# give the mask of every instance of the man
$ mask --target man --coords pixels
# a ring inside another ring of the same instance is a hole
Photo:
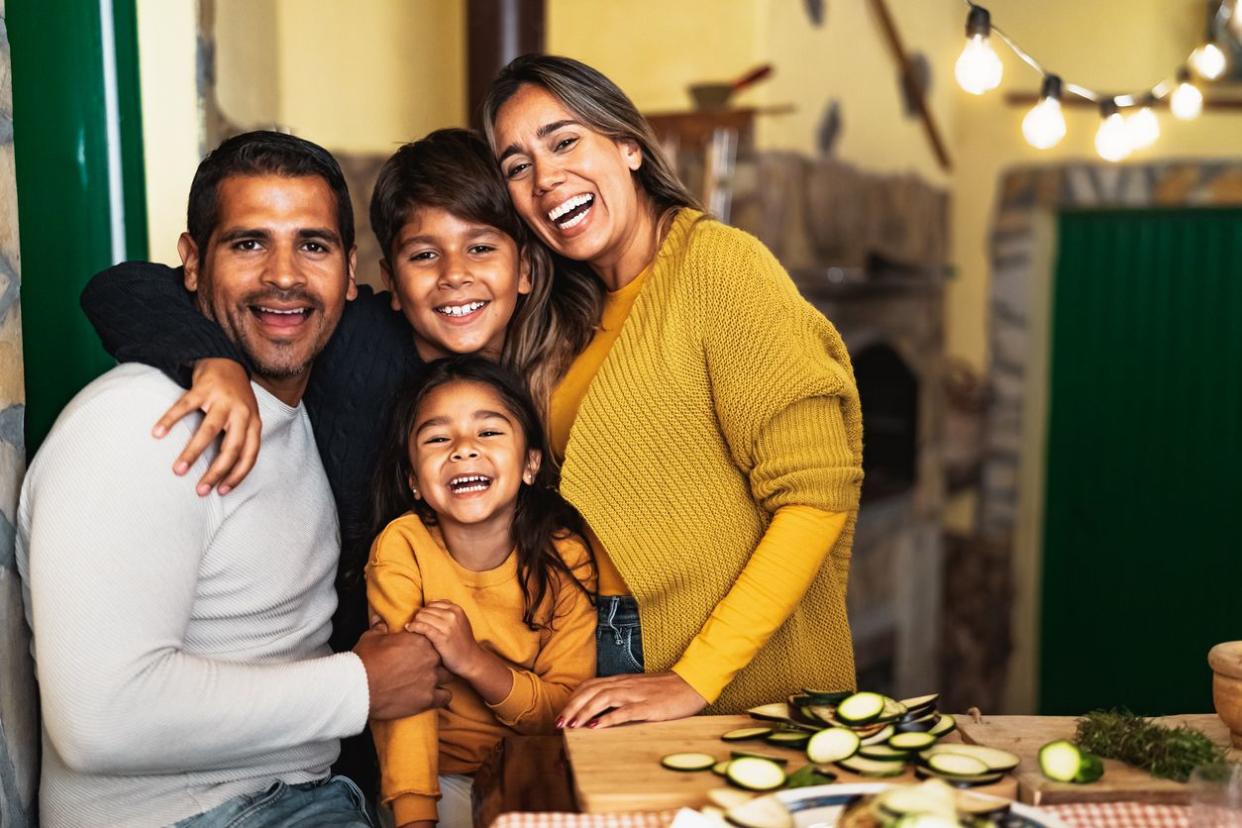
[[[362,732],[368,719],[408,716],[448,700],[436,684],[445,677],[428,641],[412,634],[365,634],[353,651],[331,655],[327,644],[336,603],[333,582],[340,549],[335,508],[301,399],[314,357],[326,343],[354,289],[353,219],[345,181],[336,163],[324,149],[290,136],[258,131],[227,140],[200,165],[191,188],[187,231],[179,241],[187,286],[203,314],[218,323],[250,362],[262,420],[263,452],[253,471],[228,497],[196,495],[193,475],[167,474],[185,440],[152,440],[149,425],[182,394],[178,386],[155,369],[131,363],[115,368],[80,392],[67,406],[31,466],[20,498],[18,552],[43,708],[44,738],[41,815],[45,825],[107,824],[217,826],[245,818],[247,825],[368,825],[360,793],[348,779],[328,776],[342,737]],[[176,426],[190,436],[195,423]]]

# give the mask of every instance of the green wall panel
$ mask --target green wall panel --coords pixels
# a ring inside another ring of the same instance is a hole
[[[1242,470],[1242,211],[1234,210],[1068,212],[1060,217],[1053,303],[1052,367],[1046,478],[1041,647],[1041,712],[1072,715],[1097,707],[1125,706],[1141,714],[1212,711],[1207,650],[1217,642],[1242,638],[1242,535],[1237,532]]]
[[[104,27],[101,9],[111,9],[121,144],[120,150],[126,241],[121,258],[146,257],[135,9],[133,0],[115,0],[101,5],[100,0],[17,0],[8,4],[7,15],[12,61],[14,135],[22,260],[23,333],[27,400],[26,425],[28,451],[33,453],[64,404],[83,386],[112,365],[78,306],[79,292],[91,275],[114,262],[104,79]]]

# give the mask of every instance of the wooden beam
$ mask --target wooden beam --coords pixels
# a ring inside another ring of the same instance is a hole
[[[545,12],[543,0],[467,0],[466,13],[467,61],[467,115],[470,125],[476,129],[481,127],[481,105],[495,76],[510,61],[523,54],[543,52]]]
[[[949,172],[952,168],[952,161],[935,118],[926,100],[926,91],[916,78],[913,64],[910,60],[885,0],[871,0],[871,5],[880,22],[891,52],[899,67],[901,80],[908,93],[908,97],[914,102],[928,140],[942,169]]]
[[[1236,111],[1242,110],[1242,98],[1213,98],[1205,97],[1203,110]],[[1010,92],[1005,95],[1005,103],[1010,106],[1031,107],[1041,99],[1037,93]],[[1066,94],[1062,100],[1062,106],[1078,108],[1099,108],[1098,103],[1073,95]],[[1169,105],[1167,98],[1153,102],[1151,106],[1156,109],[1167,109]]]

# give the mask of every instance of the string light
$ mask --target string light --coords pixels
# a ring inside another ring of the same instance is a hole
[[[960,86],[966,91],[975,95],[981,95],[999,86],[1003,75],[1003,64],[989,41],[989,36],[991,29],[990,14],[985,8],[971,4],[966,26],[967,43],[955,65],[955,75]]]
[[[1028,113],[1023,120],[1022,125],[1023,134],[1030,145],[1038,149],[1048,149],[1057,145],[1065,136],[1067,129],[1061,104],[1062,90],[1062,81],[1058,75],[1047,75],[1044,80],[1041,91],[1041,99]]]
[[[1170,102],[1171,111],[1176,118],[1183,120],[1191,120],[1196,118],[1200,115],[1203,105],[1203,93],[1192,83],[1189,71],[1184,68],[1178,72],[1178,85],[1171,95]]]
[[[1152,108],[1154,101],[1153,96],[1148,96],[1135,110],[1126,116],[1126,123],[1129,134],[1129,141],[1132,148],[1136,150],[1145,149],[1153,145],[1160,135],[1160,129],[1159,122]]]
[[[1235,1],[1229,21],[1230,28],[1235,36],[1242,40],[1242,2]]]
[[[1227,60],[1225,54],[1217,44],[1209,42],[1196,49],[1192,54],[1190,60],[1191,65],[1200,76],[1209,81],[1218,79],[1224,72],[1227,66]]]
[[[1129,133],[1126,123],[1114,99],[1109,99],[1101,103],[1100,109],[1102,121],[1095,138],[1095,145],[1098,152],[1104,159],[1113,162],[1124,160],[1132,151]]]

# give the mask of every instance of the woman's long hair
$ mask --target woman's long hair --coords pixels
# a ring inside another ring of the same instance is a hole
[[[686,189],[662,151],[653,129],[625,93],[602,73],[574,59],[556,56],[531,54],[516,58],[503,68],[492,84],[483,104],[483,123],[488,142],[495,152],[495,121],[503,105],[525,84],[538,85],[554,96],[589,129],[618,141],[631,141],[641,149],[642,163],[634,174],[638,185],[651,201],[658,225],[679,208],[703,209],[697,199]],[[556,277],[548,307],[549,329],[545,332],[532,331],[530,348],[539,353],[540,363],[552,378],[549,388],[565,373],[572,361],[589,343],[599,325],[605,288],[586,264],[570,260],[549,251],[555,266]]]
[[[555,464],[548,462],[549,450],[539,415],[527,389],[513,373],[483,357],[458,355],[431,363],[423,380],[400,393],[391,410],[387,436],[382,448],[374,485],[373,530],[377,536],[391,521],[412,510],[429,526],[437,523],[437,515],[424,500],[413,498],[411,487],[410,437],[421,404],[433,390],[452,383],[475,382],[492,388],[524,434],[526,451],[538,450],[543,460],[532,484],[520,484],[512,532],[517,557],[518,575],[524,598],[523,621],[532,631],[551,626],[557,602],[557,572],[569,583],[594,597],[584,582],[577,577],[557,551],[554,541],[574,535],[584,540],[585,528],[581,515],[558,494]],[[594,557],[587,542],[581,540],[589,556],[590,581],[596,578]],[[541,608],[550,596],[552,603],[546,619],[540,619]]]

